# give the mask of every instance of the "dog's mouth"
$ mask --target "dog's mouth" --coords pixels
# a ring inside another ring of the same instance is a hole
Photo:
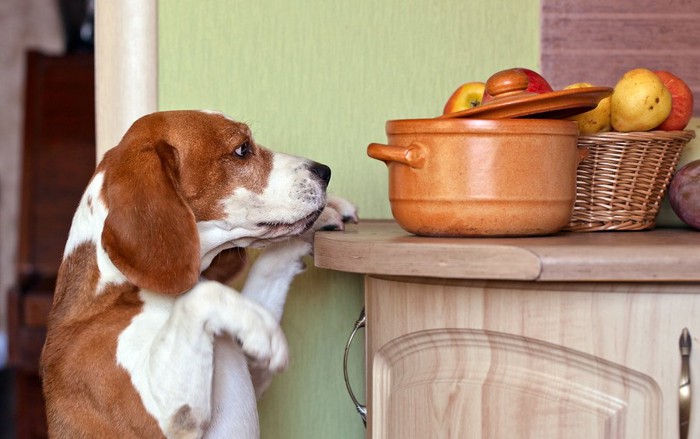
[[[299,235],[310,229],[323,210],[321,209],[315,211],[303,218],[294,222],[289,223],[277,222],[264,222],[258,223],[258,226],[267,228],[268,230],[265,235],[269,237],[292,236]]]

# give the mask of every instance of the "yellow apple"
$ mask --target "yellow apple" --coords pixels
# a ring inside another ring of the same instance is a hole
[[[670,115],[672,104],[672,97],[670,92],[658,76],[653,71],[643,68],[638,68],[626,72],[615,86],[611,99],[611,122],[614,129],[621,132],[642,131],[652,130],[663,122]]]
[[[475,107],[481,104],[485,88],[485,83],[481,82],[470,82],[463,84],[454,91],[446,103],[443,110],[443,114],[451,113]]]
[[[611,131],[610,110],[610,104],[611,98],[607,97],[599,102],[595,108],[587,112],[570,117],[569,119],[578,122],[580,135],[586,135]],[[594,87],[594,85],[586,82],[579,82],[567,86],[563,89],[570,89]]]

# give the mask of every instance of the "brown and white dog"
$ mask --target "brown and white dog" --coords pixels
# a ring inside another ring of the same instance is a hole
[[[355,206],[341,198],[325,197],[331,169],[306,159],[275,153],[255,143],[248,127],[219,113],[199,111],[175,111],[150,114],[136,121],[117,146],[105,154],[83,196],[72,223],[60,270],[41,365],[50,436],[58,438],[258,438],[256,397],[265,389],[273,373],[283,370],[288,362],[287,343],[279,325],[290,282],[305,268],[301,258],[311,253],[310,235],[314,229],[342,229],[344,220],[356,221]],[[240,268],[244,247],[265,247],[251,268],[241,293],[216,280]]]

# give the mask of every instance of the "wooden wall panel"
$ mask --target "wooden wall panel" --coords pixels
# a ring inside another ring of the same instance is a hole
[[[623,0],[612,2],[605,0],[593,0],[585,2],[569,0],[542,0],[541,29],[541,72],[552,84],[554,88],[561,88],[571,83],[584,81],[600,85],[613,86],[625,71],[638,67],[671,71],[688,83],[695,95],[695,115],[700,115],[700,0],[670,0],[663,2],[652,0],[631,1]]]
[[[587,0],[583,2],[579,0],[543,0],[542,5],[542,9],[544,13],[555,12],[577,12],[626,13],[632,12],[639,13],[667,13],[696,14],[700,12],[697,0],[667,0],[663,1],[655,0],[619,0],[615,1],[605,0]]]

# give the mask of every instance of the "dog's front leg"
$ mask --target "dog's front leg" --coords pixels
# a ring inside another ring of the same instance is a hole
[[[118,361],[128,371],[147,409],[156,419],[168,438],[200,438],[208,428],[212,413],[212,389],[214,350],[214,340],[218,338],[238,339],[241,347],[234,346],[239,365],[229,365],[242,369],[244,381],[247,377],[244,352],[262,368],[279,371],[286,366],[288,353],[286,342],[277,322],[265,309],[232,289],[217,282],[203,280],[187,293],[174,300],[155,294],[143,294],[144,308],[120,337],[118,347]],[[234,435],[221,437],[257,438],[257,419],[253,419],[255,425],[251,425],[245,407],[255,410],[255,395],[244,388],[234,395],[238,409],[226,414],[229,418],[229,432]]]
[[[242,292],[244,296],[249,297],[264,306],[279,321],[281,320],[288,291],[294,277],[304,271],[305,265],[302,258],[312,253],[312,244],[315,231],[322,230],[343,230],[347,222],[358,223],[357,206],[342,198],[334,196],[328,196],[327,204],[310,230],[299,236],[291,237],[287,240],[267,246],[252,266]]]
[[[328,196],[327,204],[310,230],[300,236],[292,237],[285,241],[269,245],[256,260],[250,271],[243,290],[243,295],[251,298],[261,304],[273,314],[277,320],[281,320],[289,287],[295,276],[304,271],[305,267],[302,257],[312,254],[312,244],[315,231],[322,230],[343,230],[347,222],[357,223],[358,219],[356,206],[343,198],[332,196]]]
[[[311,253],[312,245],[301,238],[294,237],[287,240],[267,246],[256,259],[250,270],[242,291],[243,295],[259,303],[271,313],[277,321],[281,321],[288,292],[293,279],[306,268],[302,258]]]
[[[273,244],[265,248],[255,261],[250,270],[242,291],[243,295],[259,303],[264,307],[280,322],[291,283],[296,276],[305,270],[305,265],[302,258],[311,253],[311,244],[297,237],[282,242]],[[251,364],[250,369],[251,376],[257,399],[266,391],[272,380],[274,373],[264,368]]]
[[[350,202],[342,198],[329,196],[327,205],[311,229],[302,235],[268,246],[257,259],[251,268],[243,290],[244,295],[256,301],[268,309],[277,320],[281,320],[288,292],[293,279],[306,268],[302,258],[312,253],[313,234],[318,230],[343,230],[345,222],[358,222],[357,208]],[[258,399],[270,385],[273,374],[268,370],[251,365],[250,370],[256,395]]]

